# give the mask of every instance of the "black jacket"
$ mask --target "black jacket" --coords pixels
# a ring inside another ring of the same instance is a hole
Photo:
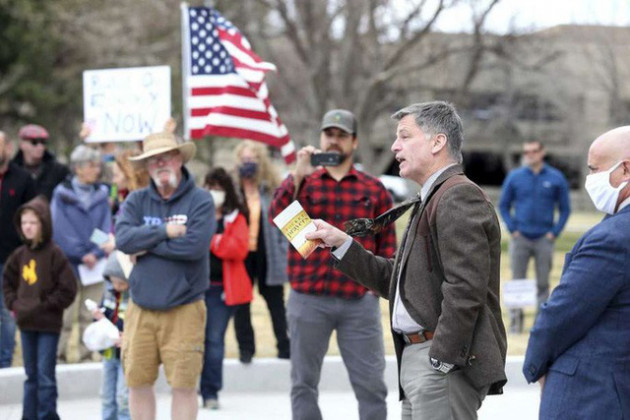
[[[0,177],[0,264],[4,264],[9,254],[22,244],[18,233],[15,228],[14,222],[14,216],[19,207],[30,200],[36,195],[35,188],[35,184],[28,172],[11,162],[6,173]]]
[[[50,201],[55,187],[70,175],[70,171],[68,167],[58,162],[53,154],[46,150],[42,160],[42,168],[37,177],[35,176],[36,194],[43,194]],[[19,151],[13,159],[12,162],[23,168],[24,166],[24,159],[22,151]]]

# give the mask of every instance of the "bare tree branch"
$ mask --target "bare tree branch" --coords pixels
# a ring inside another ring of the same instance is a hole
[[[344,37],[345,42],[341,46],[341,65],[340,65],[342,98],[348,99],[352,96],[353,86],[353,80],[356,76],[357,61],[359,58],[359,51],[360,47],[359,42],[359,26],[361,22],[363,6],[358,2],[349,3],[349,7],[346,7],[346,15]],[[348,107],[348,104],[340,104],[346,107]]]
[[[474,27],[472,53],[470,63],[467,67],[467,71],[463,81],[460,93],[460,97],[467,95],[473,81],[479,72],[479,68],[485,51],[486,50],[482,33],[482,29],[487,17],[493,8],[498,4],[500,0],[493,0],[485,9],[479,17],[474,18]]]
[[[401,32],[400,39],[406,39],[409,33],[409,26],[420,14],[425,5],[427,0],[422,0],[406,17],[403,21],[401,25],[400,34]]]
[[[383,70],[387,70],[399,63],[406,52],[421,40],[429,33],[437,19],[444,9],[445,7],[444,0],[439,0],[439,4],[430,19],[425,24],[422,29],[417,32],[409,39],[401,43],[383,66]]]
[[[278,11],[279,14],[286,28],[288,41],[290,41],[301,60],[305,63],[309,63],[309,55],[306,48],[301,39],[296,22],[291,19],[288,12],[286,1],[282,0],[276,0],[274,6],[269,0],[255,0],[271,9]]]

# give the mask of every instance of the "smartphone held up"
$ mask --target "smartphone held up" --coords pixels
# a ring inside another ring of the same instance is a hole
[[[330,152],[323,152],[321,153],[316,153],[311,155],[310,159],[311,165],[315,167],[320,166],[337,166],[341,164],[342,160],[342,156],[340,153]]]

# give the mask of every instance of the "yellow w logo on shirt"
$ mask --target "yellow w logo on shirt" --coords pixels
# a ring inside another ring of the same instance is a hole
[[[32,285],[37,282],[38,279],[37,276],[35,268],[36,267],[36,263],[34,259],[31,259],[28,265],[24,265],[22,272],[22,276],[25,281],[30,285]]]

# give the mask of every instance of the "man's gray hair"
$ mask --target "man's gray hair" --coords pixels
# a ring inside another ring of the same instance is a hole
[[[91,147],[82,144],[75,147],[70,156],[70,163],[75,167],[88,162],[100,162],[101,156],[100,151]]]
[[[392,119],[399,121],[408,115],[412,115],[417,125],[430,137],[442,133],[447,137],[447,145],[450,156],[458,163],[462,163],[462,155],[461,150],[463,142],[463,129],[462,122],[454,106],[448,102],[440,101],[431,101],[433,102],[418,103],[410,105],[398,111],[392,115]]]

